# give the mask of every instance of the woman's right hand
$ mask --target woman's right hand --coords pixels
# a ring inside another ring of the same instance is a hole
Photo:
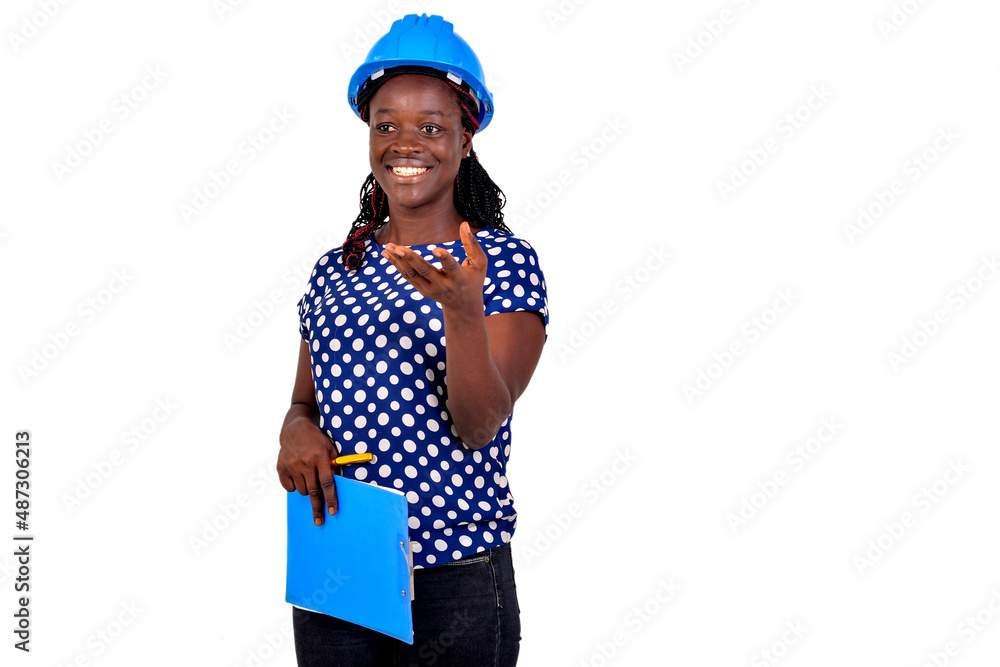
[[[319,414],[316,401],[309,347],[305,340],[300,340],[299,356],[291,406],[286,416],[279,436],[280,448],[276,467],[281,485],[288,492],[297,491],[301,494],[310,496],[315,524],[322,525],[324,521],[324,506],[328,507],[331,515],[336,513],[338,505],[332,462],[337,455],[336,447],[319,427]]]
[[[277,471],[283,488],[288,492],[297,491],[303,495],[309,495],[313,509],[314,521],[317,526],[324,523],[324,508],[328,506],[331,516],[336,513],[338,503],[332,461],[338,454],[333,444],[311,419],[301,417],[285,424],[279,436],[281,445],[277,463]]]

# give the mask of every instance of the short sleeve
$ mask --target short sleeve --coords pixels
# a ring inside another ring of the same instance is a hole
[[[549,317],[546,284],[535,250],[524,240],[510,237],[500,239],[497,245],[487,250],[490,259],[488,271],[489,283],[484,290],[484,301],[486,316],[504,312],[529,311],[538,312],[548,326]]]
[[[300,335],[304,341],[308,343],[310,339],[308,324],[309,300],[308,301],[309,291],[308,291],[300,299],[297,306],[299,318],[299,325]]]
[[[300,335],[305,342],[310,343],[310,336],[311,312],[325,292],[324,286],[332,269],[331,262],[334,261],[329,252],[317,260],[310,275],[306,290],[297,305]]]

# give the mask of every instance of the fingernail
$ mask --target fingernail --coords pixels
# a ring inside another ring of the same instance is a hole
[[[318,526],[322,525],[322,519],[318,517],[314,520],[316,526]]]
[[[336,508],[331,508],[333,507],[329,508],[329,512],[331,515],[335,515],[336,513]]]

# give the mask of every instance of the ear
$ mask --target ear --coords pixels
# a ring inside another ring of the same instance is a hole
[[[463,126],[462,142],[461,155],[463,159],[472,147],[473,132]]]

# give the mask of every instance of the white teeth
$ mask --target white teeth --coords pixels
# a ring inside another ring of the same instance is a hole
[[[415,175],[423,173],[429,169],[427,168],[401,167],[393,167],[392,170],[397,175]]]

